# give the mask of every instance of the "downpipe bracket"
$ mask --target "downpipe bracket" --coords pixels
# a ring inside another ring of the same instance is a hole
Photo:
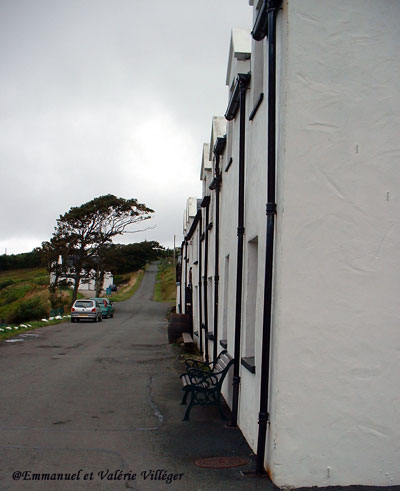
[[[275,203],[267,203],[266,206],[266,215],[276,215],[277,213],[277,204]]]
[[[232,386],[233,385],[239,385],[241,380],[240,376],[233,376]]]

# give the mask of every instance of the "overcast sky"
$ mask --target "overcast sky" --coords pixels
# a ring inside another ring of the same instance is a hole
[[[98,196],[110,193],[125,198],[135,198],[156,211],[154,218],[146,223],[152,230],[117,238],[117,243],[156,240],[167,246],[172,246],[174,233],[179,243],[182,239],[182,218],[187,196],[200,196],[201,190],[199,178],[203,142],[209,142],[212,116],[224,114],[228,102],[225,81],[231,27],[251,28],[251,6],[244,0],[0,0],[0,171],[1,193],[0,224],[0,254],[27,252],[51,237],[58,217],[74,206],[78,206]]]

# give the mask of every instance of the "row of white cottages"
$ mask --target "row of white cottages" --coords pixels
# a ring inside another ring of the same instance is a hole
[[[213,117],[210,144],[204,144],[201,166],[202,199],[189,198],[185,212],[182,271],[178,288],[178,312],[192,311],[194,338],[205,358],[212,360],[225,347],[236,362],[223,386],[223,395],[232,412],[232,423],[238,425],[257,457],[257,472],[265,468],[276,485],[290,487],[344,485],[400,485],[400,18],[399,0],[249,0],[254,12],[252,31],[233,30],[226,78],[229,94],[225,117]]]

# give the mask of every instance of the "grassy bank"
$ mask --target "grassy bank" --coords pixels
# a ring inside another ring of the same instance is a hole
[[[160,262],[154,292],[154,297],[153,297],[155,301],[164,302],[175,303],[176,299],[176,272],[171,259],[167,258],[168,259],[164,259]]]
[[[121,284],[117,292],[113,293],[111,296],[111,300],[114,302],[118,302],[123,301],[128,299],[136,292],[139,287],[141,282],[145,271],[141,270],[133,273],[128,273],[123,276]]]
[[[36,268],[23,270],[13,270],[0,272],[0,340],[9,339],[27,331],[49,325],[53,325],[69,321],[69,315],[50,317],[49,290],[49,276],[45,268]],[[113,294],[111,299],[116,302],[123,301],[131,297],[139,287],[144,274],[143,270],[132,273],[127,273],[119,278],[120,285],[118,291]],[[66,288],[62,293],[65,313],[69,314],[72,297],[72,289]],[[84,296],[78,293],[78,299]]]
[[[0,272],[0,324],[17,324],[24,322],[35,320],[39,320],[44,317],[48,318],[50,313],[49,290],[48,292],[49,280],[49,276],[45,268],[34,268],[32,269],[26,269],[12,270]],[[68,313],[71,303],[72,293],[71,289],[66,288],[59,291],[61,295],[59,307]]]
[[[33,269],[26,269],[5,271],[0,273],[0,323],[18,323],[27,320],[26,313],[33,313],[29,319],[39,319],[48,315],[48,291],[49,277],[45,268],[35,268]]]

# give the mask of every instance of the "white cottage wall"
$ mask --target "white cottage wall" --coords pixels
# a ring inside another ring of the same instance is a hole
[[[245,199],[245,229],[243,290],[242,351],[241,356],[255,356],[255,374],[250,373],[245,367],[241,366],[241,394],[239,408],[239,425],[253,451],[257,451],[258,422],[260,383],[263,306],[263,288],[265,264],[266,211],[267,194],[266,177],[267,159],[266,155],[267,143],[267,100],[265,97],[246,127],[246,166]],[[260,77],[263,84],[261,91],[267,94],[265,68],[265,59],[260,57],[254,59],[252,55],[251,66],[251,72],[252,76],[247,97],[247,112],[249,116],[254,110],[260,96]],[[251,246],[249,242],[254,241],[257,237],[257,274],[249,270],[251,257]],[[254,333],[254,350],[252,354],[246,347],[246,339],[249,335],[249,331]],[[258,42],[262,46],[261,53],[266,53],[265,40]],[[247,280],[249,274],[253,274],[256,285]],[[255,309],[254,316],[247,315],[247,309]],[[254,71],[264,74],[253,78]],[[255,51],[255,41],[251,50]],[[255,65],[262,62],[261,67]]]
[[[276,271],[274,356],[269,465],[272,477],[277,486],[391,485],[400,483],[400,395],[393,389],[398,385],[399,361],[399,277],[398,245],[400,238],[400,169],[399,165],[400,103],[398,89],[400,74],[400,33],[398,26],[400,3],[396,1],[337,0],[323,3],[316,0],[297,0],[285,3],[279,29],[285,33],[278,57],[286,75],[280,81],[279,127],[281,148],[279,158]]]
[[[238,207],[237,203],[238,189],[238,142],[236,137],[238,133],[238,125],[236,121],[231,121],[229,125],[231,130],[228,134],[227,148],[226,153],[230,144],[232,147],[232,162],[230,165],[224,156],[224,167],[222,167],[222,181],[220,199],[220,278],[227,278],[230,283],[221,285],[219,306],[220,332],[223,332],[222,321],[225,311],[227,350],[232,357],[234,356],[234,339],[235,317],[236,293],[237,249],[237,225]],[[229,407],[231,407],[232,397],[232,380],[233,370],[230,370],[222,389],[222,393]],[[225,267],[229,267],[229,273],[225,271]],[[229,262],[225,259],[229,255]],[[229,153],[225,156],[230,159]]]

